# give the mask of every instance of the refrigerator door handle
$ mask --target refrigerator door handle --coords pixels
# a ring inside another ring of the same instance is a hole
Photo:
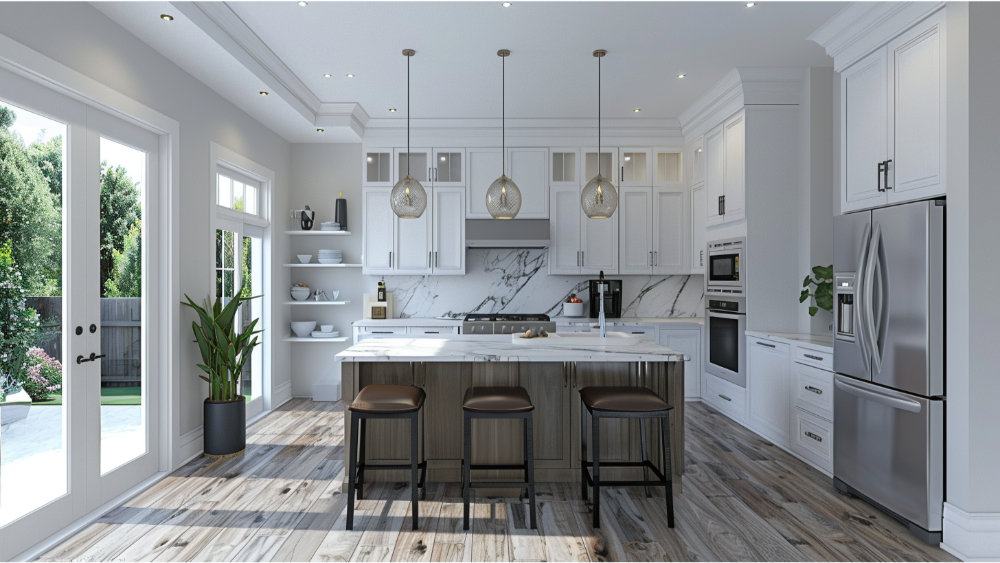
[[[870,361],[871,353],[868,347],[866,328],[867,324],[865,301],[864,296],[864,284],[866,273],[865,267],[869,244],[870,224],[865,224],[859,256],[858,260],[855,297],[856,301],[854,309],[856,317],[854,323],[858,333],[856,340],[862,351],[862,362],[866,372],[870,372]]]
[[[920,413],[922,406],[918,401],[911,399],[900,393],[879,389],[863,387],[849,382],[844,376],[838,375],[835,378],[835,385],[844,392],[866,400],[872,401],[895,409],[916,413]]]
[[[864,283],[864,309],[866,317],[865,324],[867,343],[870,348],[871,357],[875,373],[881,373],[881,355],[878,349],[878,337],[875,319],[874,300],[874,284],[877,272],[878,249],[881,237],[880,225],[875,224],[869,246]]]

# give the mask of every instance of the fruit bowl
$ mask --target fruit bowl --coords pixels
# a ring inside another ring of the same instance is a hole
[[[584,317],[584,305],[581,301],[581,303],[563,303],[563,315],[567,317]]]

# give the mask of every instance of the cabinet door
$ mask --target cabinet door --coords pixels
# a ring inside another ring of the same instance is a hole
[[[470,219],[488,219],[492,218],[486,206],[486,194],[489,187],[495,180],[501,176],[503,169],[503,152],[501,148],[467,148],[467,184],[466,185],[468,194],[465,218]]]
[[[460,187],[456,188],[448,188],[434,187],[433,192],[433,225],[433,242],[434,254],[432,258],[432,270],[435,275],[465,275],[465,220],[463,211],[465,207],[465,189]]]
[[[706,219],[706,197],[704,183],[691,189],[691,208],[690,212],[691,230],[691,274],[704,274],[706,243],[706,229],[705,225]]]
[[[600,159],[598,159],[598,147],[582,148],[583,158],[583,174],[580,180],[580,184],[584,186],[597,175],[598,171],[606,178],[612,180],[613,184],[617,187],[619,183],[618,152],[617,147],[601,147],[600,152]]]
[[[570,401],[574,399],[579,402],[578,393],[571,393],[569,389],[569,364],[544,362],[524,362],[519,365],[519,384],[526,389],[535,407],[533,425],[533,437],[536,468],[572,468],[572,422]]]
[[[728,222],[745,218],[745,113],[741,112],[725,123],[725,169],[723,210],[724,216],[723,221]]]
[[[706,163],[705,175],[706,213],[706,225],[713,225],[721,223],[723,219],[721,211],[721,198],[724,194],[725,162],[724,130],[721,125],[705,136],[705,145],[704,150]]]
[[[748,372],[749,412],[751,423],[762,435],[775,443],[784,447],[788,447],[788,433],[790,410],[789,399],[790,377],[790,361],[787,345],[748,337]]]
[[[390,196],[391,188],[373,188],[363,190],[363,209],[364,221],[362,226],[363,234],[363,274],[386,274],[392,272],[395,216],[390,205]]]
[[[617,179],[621,187],[647,187],[653,184],[652,164],[653,158],[652,149],[644,148],[619,148],[619,175]]]
[[[405,147],[394,149],[393,157],[394,173],[394,181],[404,178],[408,173],[423,185],[426,190],[432,186],[433,171],[431,169],[433,160],[432,149],[411,147],[409,154]]]
[[[401,218],[395,217],[395,239],[394,243],[395,253],[393,269],[395,274],[428,275],[432,270],[432,229],[435,212],[434,192],[433,188],[428,188],[428,204],[423,214],[418,218]]]
[[[683,353],[689,357],[685,362],[685,398],[690,399],[699,398],[701,394],[701,330],[676,330],[666,329],[661,325],[658,338],[659,344]]]
[[[581,259],[582,240],[581,233],[583,212],[580,203],[581,187],[554,186],[551,191],[550,245],[548,254],[550,274],[581,274]]]
[[[920,199],[945,194],[945,79],[945,23],[943,9],[888,44],[889,67],[892,95],[888,97],[890,122],[888,130],[889,186],[887,197],[889,203]]]
[[[653,257],[653,273],[663,275],[686,274],[690,271],[687,263],[688,247],[688,231],[686,207],[686,194],[683,183],[657,187],[653,189],[652,213],[653,217],[652,245]]]
[[[548,196],[548,148],[508,148],[508,175],[519,188],[522,198],[522,204],[516,218],[521,219],[549,219]]]
[[[705,178],[705,163],[703,145],[703,137],[699,137],[688,145],[685,150],[686,155],[685,170],[685,177],[689,184],[692,185],[703,182]]]
[[[606,274],[618,274],[618,238],[620,209],[611,218],[603,219],[592,219],[585,216],[581,210],[582,232],[581,260],[583,274],[597,274],[602,271]]]
[[[434,148],[431,169],[431,181],[434,186],[450,187],[465,186],[465,169],[466,165],[464,148]]]
[[[367,148],[364,152],[365,157],[363,163],[363,187],[392,187],[394,184],[394,179],[392,175],[393,165],[393,148]]]
[[[662,186],[686,182],[685,173],[683,163],[683,153],[676,149],[654,149],[653,156],[653,186]]]
[[[885,192],[881,191],[882,179],[879,173],[879,164],[887,159],[887,102],[888,98],[886,52],[883,47],[846,69],[841,75],[842,165],[841,212],[847,212],[882,205],[887,201]]]
[[[582,185],[580,165],[581,161],[579,148],[552,148],[550,151],[550,168],[551,172],[550,181],[550,186],[577,186]]]
[[[620,194],[618,214],[622,217],[620,224],[619,254],[620,258],[619,274],[648,274],[652,273],[653,257],[652,241],[654,229],[653,194],[651,188],[631,187],[622,187]]]

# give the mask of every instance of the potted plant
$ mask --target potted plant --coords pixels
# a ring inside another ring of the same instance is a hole
[[[799,302],[801,303],[812,297],[812,303],[809,307],[809,314],[814,317],[820,308],[832,314],[833,306],[833,265],[823,267],[819,266],[812,267],[812,276],[807,275],[803,283],[803,288],[799,297]],[[810,291],[810,286],[816,287]]]
[[[191,298],[185,295],[187,302],[181,302],[197,312],[200,322],[192,321],[192,327],[202,358],[198,366],[205,374],[198,376],[210,384],[210,394],[204,403],[204,454],[211,456],[226,456],[242,453],[246,446],[246,407],[245,398],[240,391],[242,373],[253,349],[260,344],[255,328],[259,319],[253,319],[243,331],[237,331],[237,314],[239,305],[255,297],[234,297],[223,307],[223,298],[217,298],[210,307],[206,299],[203,307],[198,306]]]

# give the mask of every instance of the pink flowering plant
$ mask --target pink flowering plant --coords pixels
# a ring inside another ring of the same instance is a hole
[[[47,401],[51,395],[61,391],[62,373],[62,367],[59,361],[49,356],[42,348],[32,347],[27,354],[28,374],[27,379],[23,385],[23,389],[27,392],[33,402]]]

